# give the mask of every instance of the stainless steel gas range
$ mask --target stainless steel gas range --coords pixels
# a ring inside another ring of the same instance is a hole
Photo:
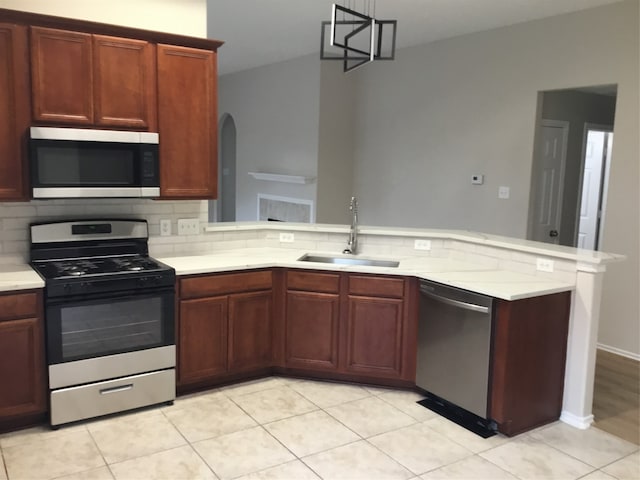
[[[148,256],[148,226],[145,220],[79,220],[34,224],[30,225],[31,241],[31,264],[45,281],[45,319],[50,398],[51,423],[53,427],[70,422],[164,402],[171,403],[175,397],[175,270]]]

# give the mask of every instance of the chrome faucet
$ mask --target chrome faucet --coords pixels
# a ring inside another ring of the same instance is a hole
[[[348,254],[357,254],[357,211],[358,205],[356,197],[352,195],[350,203],[351,219],[351,224],[347,248],[343,249],[343,253]]]

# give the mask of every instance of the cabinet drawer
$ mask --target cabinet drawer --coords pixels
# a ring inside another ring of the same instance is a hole
[[[324,293],[338,293],[339,289],[340,278],[339,274],[327,273],[304,272],[298,271],[287,271],[287,289],[308,291]]]
[[[348,292],[352,295],[360,295],[402,298],[404,295],[404,287],[405,283],[404,279],[400,278],[382,277],[354,275],[349,275],[349,287]]]
[[[173,401],[175,397],[175,369],[170,369],[148,373],[92,384],[58,390],[51,393],[51,425],[57,425],[131,409],[166,402]]]
[[[38,295],[35,293],[25,293],[23,294],[13,294],[0,296],[0,320],[33,317],[37,316],[38,308]]]
[[[180,297],[183,299],[212,296],[238,292],[244,292],[269,289],[272,289],[272,275],[271,271],[258,271],[245,273],[214,275],[186,278],[180,280]]]

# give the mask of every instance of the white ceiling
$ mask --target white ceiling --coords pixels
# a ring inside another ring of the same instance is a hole
[[[335,3],[363,12],[370,3],[372,9],[375,4],[376,19],[394,19],[398,21],[397,40],[398,48],[430,42],[441,39],[613,3],[620,0],[207,0],[209,37],[225,41],[219,51],[218,64],[221,75],[289,59],[319,51],[321,22],[330,19],[331,5]]]

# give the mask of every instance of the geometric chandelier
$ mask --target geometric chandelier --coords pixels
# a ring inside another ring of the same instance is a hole
[[[321,47],[320,56],[322,60],[338,60],[343,62],[343,71],[348,72],[375,60],[393,60],[395,56],[395,49],[397,20],[378,20],[373,17],[375,10],[371,13],[371,0],[368,0],[368,4],[364,14],[337,4],[332,4],[331,20],[321,22]]]

